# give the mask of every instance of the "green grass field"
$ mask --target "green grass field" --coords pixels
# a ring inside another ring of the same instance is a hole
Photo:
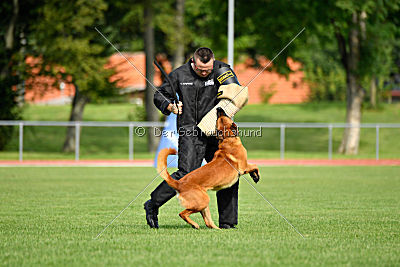
[[[309,103],[297,105],[248,105],[234,117],[237,122],[310,122],[341,123],[345,122],[345,108],[343,103]],[[81,135],[80,159],[128,159],[128,128],[111,128],[83,127]],[[74,153],[65,153],[61,152],[66,132],[66,127],[24,127],[24,159],[74,159]],[[293,129],[286,129],[285,158],[328,158],[328,129]],[[261,137],[244,137],[242,141],[248,150],[250,158],[280,158],[280,129],[263,129]],[[90,104],[85,108],[84,121],[128,121],[129,115],[134,113],[134,105],[122,104],[96,105]],[[61,121],[68,120],[70,106],[27,106],[24,110],[24,120]],[[400,103],[390,105],[384,105],[378,110],[363,110],[363,123],[400,123]],[[380,159],[400,158],[400,143],[398,139],[400,135],[400,129],[380,129]],[[334,153],[332,158],[375,158],[375,129],[362,129],[361,134],[360,150],[358,156],[344,156],[340,154]],[[141,137],[134,135],[134,154],[135,159],[154,158],[153,154],[147,152],[147,136]],[[18,136],[16,131],[15,135],[4,151],[0,151],[0,159],[18,160]],[[341,141],[343,129],[333,129],[333,152],[337,150]]]
[[[154,168],[0,168],[0,266],[38,265],[69,266],[102,265],[143,266],[228,266],[303,265],[400,266],[400,215],[399,211],[400,197],[400,167],[275,167],[261,168],[261,182],[255,186],[307,237],[302,238],[287,225],[279,216],[245,181],[241,180],[239,196],[239,225],[237,230],[212,230],[205,227],[200,215],[191,216],[201,225],[201,230],[194,230],[179,218],[178,214],[182,209],[175,198],[170,201],[160,210],[160,230],[149,229],[145,223],[142,204],[161,179],[157,179],[104,233],[98,240],[93,239],[156,175]],[[211,201],[210,207],[214,221],[218,221],[215,193],[210,191]]]

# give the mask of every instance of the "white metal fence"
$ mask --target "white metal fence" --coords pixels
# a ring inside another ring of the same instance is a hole
[[[129,129],[129,145],[128,149],[129,153],[129,160],[133,160],[134,154],[134,127],[164,127],[164,122],[97,122],[85,121],[67,122],[45,121],[0,121],[0,126],[19,126],[19,160],[23,162],[23,140],[24,126],[57,126],[66,127],[70,126],[75,127],[75,160],[79,162],[80,152],[80,131],[81,127],[124,127]],[[275,128],[280,129],[280,157],[283,161],[285,157],[285,130],[288,128],[324,128],[328,130],[328,158],[332,160],[332,130],[335,128],[348,128],[352,127],[367,128],[372,128],[376,129],[376,143],[375,147],[376,153],[376,160],[379,160],[379,133],[381,128],[400,128],[400,124],[376,123],[377,124],[367,123],[355,125],[340,123],[265,123],[247,122],[237,123],[240,128]]]

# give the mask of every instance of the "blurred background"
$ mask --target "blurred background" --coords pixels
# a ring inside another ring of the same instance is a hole
[[[150,121],[161,122],[166,119],[153,105],[154,88],[110,45],[96,32],[95,26],[151,81],[158,87],[164,79],[152,63],[155,57],[168,72],[186,62],[197,47],[206,46],[212,48],[217,59],[228,62],[228,2],[234,6],[234,47],[233,68],[242,84],[246,85],[266,65],[305,27],[305,31],[287,47],[249,87],[249,103],[234,119],[239,122],[286,123],[344,123],[355,125],[361,123],[400,124],[400,1],[367,0],[289,1],[266,0],[262,1],[182,0],[121,1],[101,0],[81,1],[46,0],[7,0],[1,2],[0,47],[0,121]],[[376,158],[377,128],[354,128],[335,128],[329,132],[327,128],[290,128],[285,131],[285,158],[327,158],[329,141],[335,158]],[[73,159],[75,150],[75,127],[39,126],[24,126],[24,159]],[[127,128],[80,127],[80,153],[82,159],[127,159],[130,132]],[[282,132],[277,128],[262,128],[262,137],[243,137],[250,158],[279,158],[281,151],[280,139]],[[19,141],[18,127],[0,125],[0,160],[18,159]],[[400,128],[381,128],[379,136],[381,158],[400,158]],[[136,159],[149,159],[153,157],[159,141],[154,135],[134,136],[133,147]]]

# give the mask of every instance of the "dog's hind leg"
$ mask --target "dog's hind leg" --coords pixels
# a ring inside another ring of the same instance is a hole
[[[191,225],[192,225],[193,228],[198,229],[199,229],[199,225],[190,218],[189,216],[194,213],[198,212],[198,211],[186,209],[180,213],[179,216],[184,220]]]
[[[206,207],[206,208],[201,211],[201,213],[205,222],[205,223],[208,228],[219,229],[214,223],[212,219],[211,214],[209,208],[209,206]]]
[[[178,197],[180,199],[181,203],[186,209],[179,214],[182,219],[183,219],[193,227],[197,229],[199,229],[199,225],[189,218],[190,215],[197,212],[200,212],[205,209],[208,205],[209,201],[209,197],[205,191],[198,188],[193,188],[193,189],[189,191],[181,192]]]

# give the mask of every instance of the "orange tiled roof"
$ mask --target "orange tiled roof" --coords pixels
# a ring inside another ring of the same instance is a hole
[[[122,88],[130,88],[138,90],[144,90],[146,85],[146,81],[141,74],[145,75],[146,70],[145,67],[145,52],[137,52],[135,53],[123,53],[123,55],[135,66],[134,68],[124,57],[117,53],[111,56],[108,62],[105,67],[108,68],[115,68],[116,73],[110,77],[110,82],[116,82],[117,87]],[[172,69],[171,65],[166,58],[162,55],[158,55],[157,60],[162,66],[168,74]],[[155,68],[154,81],[154,86],[160,86],[162,82],[162,76],[158,68]],[[140,71],[140,74],[135,68],[135,67]]]

